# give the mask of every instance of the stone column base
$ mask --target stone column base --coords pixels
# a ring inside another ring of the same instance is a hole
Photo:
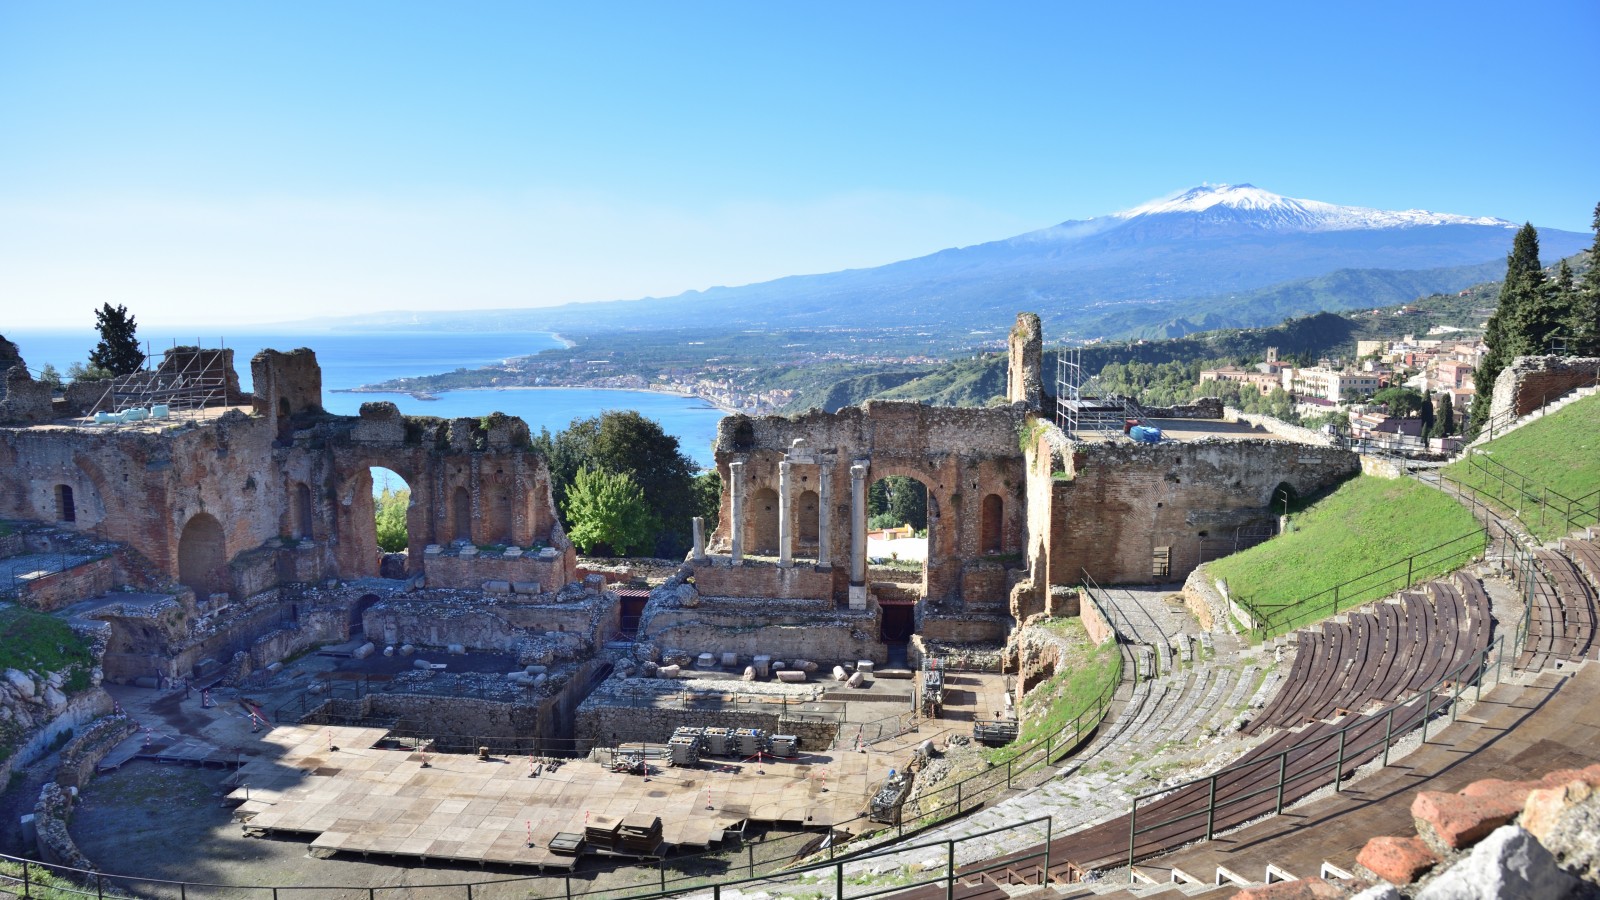
[[[867,607],[867,585],[850,585],[848,597],[849,601],[849,608],[853,610],[865,610]]]

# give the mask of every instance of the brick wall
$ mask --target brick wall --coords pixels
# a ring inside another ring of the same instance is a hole
[[[1509,416],[1514,418],[1526,415],[1563,393],[1578,387],[1594,385],[1600,375],[1600,358],[1534,356],[1519,357],[1503,369],[1492,388],[1491,417]]]
[[[84,563],[64,571],[42,577],[22,584],[18,599],[23,606],[46,612],[51,612],[84,599],[101,595],[111,590],[115,583],[115,565],[113,559],[105,558]]]

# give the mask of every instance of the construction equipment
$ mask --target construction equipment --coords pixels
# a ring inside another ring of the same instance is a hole
[[[891,770],[889,776],[874,794],[869,804],[868,817],[870,821],[892,825],[900,824],[903,805],[910,792],[913,780],[911,773]]]
[[[794,735],[773,735],[771,739],[772,752],[774,756],[786,758],[797,756],[799,738]]]

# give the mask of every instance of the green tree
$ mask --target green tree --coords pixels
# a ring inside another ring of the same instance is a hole
[[[43,383],[51,385],[52,389],[59,392],[64,386],[64,382],[63,378],[57,369],[52,364],[46,363],[39,372],[38,380]]]
[[[1600,356],[1600,204],[1596,205],[1592,226],[1596,232],[1595,242],[1589,251],[1589,267],[1572,291],[1570,301],[1571,315],[1568,326],[1574,352],[1583,356]]]
[[[1516,357],[1540,351],[1549,335],[1540,330],[1552,321],[1546,314],[1549,291],[1540,263],[1537,231],[1530,223],[1524,225],[1515,236],[1497,306],[1487,325],[1484,340],[1488,348],[1475,373],[1476,392],[1471,412],[1471,420],[1474,431],[1487,420],[1494,383],[1502,369]]]
[[[593,468],[629,475],[643,493],[647,507],[657,522],[658,533],[648,551],[665,558],[681,558],[689,547],[692,516],[700,514],[694,487],[696,467],[691,459],[680,451],[678,439],[665,433],[659,423],[631,410],[610,410],[593,417],[574,419],[566,430],[552,436],[544,429],[532,444],[546,456],[552,475],[552,492],[559,508],[565,510],[568,494],[582,469]],[[569,518],[566,523],[570,531],[574,524]]]
[[[917,479],[906,476],[891,475],[877,480],[869,488],[868,507],[869,517],[878,523],[875,527],[896,527],[907,524],[919,531],[927,528],[927,502],[926,487]]]
[[[96,326],[101,338],[89,356],[90,366],[108,371],[117,376],[129,375],[143,365],[145,358],[136,335],[136,321],[123,304],[113,307],[107,302],[101,309],[95,312]]]
[[[718,521],[720,513],[722,488],[722,480],[718,471],[712,470],[696,475],[693,484],[693,495],[694,515],[702,517],[705,521],[708,535]]]
[[[1384,405],[1391,415],[1408,418],[1418,414],[1424,409],[1428,407],[1428,403],[1421,393],[1408,387],[1394,386],[1377,391],[1373,396],[1373,400]]]
[[[80,362],[75,362],[70,364],[66,374],[67,380],[71,382],[93,381],[107,379],[113,377],[113,373],[93,365],[86,365]]]
[[[573,542],[587,554],[628,556],[654,547],[659,525],[647,504],[643,491],[628,473],[614,473],[596,468],[579,469],[567,492],[565,511],[571,524],[569,533]]]
[[[375,521],[378,547],[385,552],[398,552],[408,549],[407,513],[410,503],[410,493],[408,489],[394,490],[385,484],[375,504]]]
[[[1445,437],[1451,435],[1455,429],[1454,414],[1454,406],[1451,395],[1447,392],[1437,396],[1433,425],[1429,437]]]

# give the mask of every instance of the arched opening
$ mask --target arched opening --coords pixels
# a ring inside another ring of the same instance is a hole
[[[71,486],[63,484],[57,486],[55,493],[57,520],[70,523],[76,521],[76,510],[73,490]]]
[[[452,539],[458,541],[471,542],[472,534],[471,498],[466,488],[457,486],[454,490],[452,496]]]
[[[278,415],[277,420],[277,436],[279,441],[288,442],[292,440],[294,429],[289,402],[286,398],[280,397],[277,404]]]
[[[364,613],[381,600],[377,594],[367,594],[360,597],[351,608],[348,623],[348,633],[352,638],[364,632]]]
[[[928,498],[926,486],[916,478],[899,475],[889,475],[874,481],[868,490],[868,557],[890,563],[909,562],[922,563],[927,557]]]
[[[229,588],[224,537],[222,527],[216,518],[206,513],[197,513],[188,521],[181,534],[178,548],[179,582],[194,591],[197,597],[204,598],[212,594],[227,592]]]
[[[800,493],[796,503],[797,534],[800,544],[815,547],[819,542],[819,521],[820,505],[818,493],[809,489]]]
[[[761,555],[777,555],[779,550],[779,498],[777,492],[768,486],[753,491],[750,500],[750,509],[747,515],[746,552]]]
[[[1003,548],[1003,501],[998,494],[988,494],[983,497],[980,520],[980,552],[988,554],[999,554]]]
[[[277,404],[278,410],[278,414],[280,418],[289,418],[291,415],[291,409],[287,398],[280,397]]]
[[[292,521],[291,536],[297,539],[310,540],[314,538],[312,522],[312,510],[311,493],[309,488],[305,483],[296,482],[291,489]]]
[[[497,472],[492,483],[485,487],[485,519],[483,533],[488,543],[510,545],[515,543],[513,532],[513,502],[510,477],[501,472]]]
[[[374,523],[377,547],[383,553],[404,553],[409,546],[408,513],[411,503],[411,490],[404,478],[392,470],[381,467],[372,467],[374,506]]]

